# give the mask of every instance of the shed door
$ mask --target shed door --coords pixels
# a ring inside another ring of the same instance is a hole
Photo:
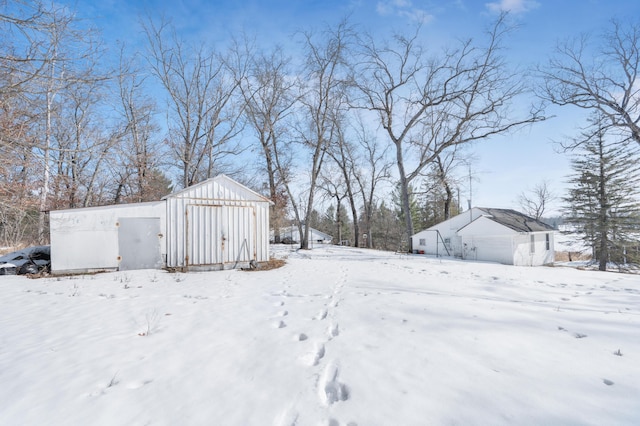
[[[255,246],[256,230],[254,209],[250,207],[230,206],[190,205],[188,209],[187,234],[188,260],[187,264],[195,266],[241,262],[249,261],[255,258]]]
[[[222,207],[218,206],[198,205],[189,205],[187,212],[187,254],[188,258],[185,263],[188,265],[207,265],[223,263],[223,254],[222,247],[219,243],[222,226]]]
[[[227,262],[247,262],[255,258],[256,220],[253,208],[249,207],[230,206],[225,209],[226,217],[226,234],[227,240],[225,243],[225,254]]]
[[[118,239],[119,254],[120,258],[119,269],[124,270],[147,269],[157,269],[162,267],[162,263],[160,245],[160,218],[119,218]]]

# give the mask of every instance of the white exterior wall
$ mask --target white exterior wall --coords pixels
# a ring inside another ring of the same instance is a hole
[[[505,264],[524,266],[538,266],[553,263],[555,257],[554,246],[554,231],[549,231],[530,233],[517,231],[496,222],[485,216],[485,212],[478,208],[474,208],[468,211],[418,233],[412,236],[413,249],[432,255],[446,255],[443,242],[448,239],[450,243],[450,254],[465,259],[497,262]],[[534,250],[531,250],[531,234],[535,237]],[[546,235],[549,235],[549,250],[547,250]],[[441,239],[439,239],[436,230],[440,233]],[[420,244],[420,240],[424,240],[424,244]]]
[[[540,232],[528,234],[520,234],[514,244],[514,265],[523,266],[539,266],[553,263],[555,259],[554,240],[554,231]],[[533,235],[535,240],[534,245],[534,251],[531,250],[531,235]],[[549,235],[549,250],[546,249],[546,235]]]
[[[189,267],[203,267],[207,269],[221,269],[235,266],[238,262],[245,264],[252,260],[261,262],[269,260],[269,201],[265,198],[225,176],[220,175],[167,197],[167,266],[180,268]]]
[[[442,241],[448,239],[450,240],[449,251],[451,256],[461,257],[463,253],[462,238],[458,236],[457,231],[475,219],[485,213],[476,207],[469,210],[431,227],[412,236],[412,246],[413,250],[422,250],[425,254],[434,255],[446,255],[447,251],[444,248]],[[437,234],[436,229],[440,234],[442,240],[437,239]],[[420,244],[421,239],[425,239],[425,244]]]
[[[118,230],[118,219],[123,218],[160,218],[161,230],[166,227],[165,205],[164,201],[146,203],[130,204],[52,211],[50,214],[51,264],[53,273],[78,272],[86,272],[104,270],[116,270],[119,265]],[[162,256],[166,255],[166,247],[164,235],[162,236],[160,246]]]
[[[332,236],[311,228],[309,230],[309,245],[318,244],[330,244],[332,241]],[[299,230],[297,226],[289,226],[287,227],[280,228],[280,238],[281,240],[286,238],[299,243],[301,239]],[[274,236],[274,231],[270,231],[270,238],[273,242]]]
[[[470,235],[462,237],[463,245],[463,259],[496,262],[503,264],[512,265],[514,261],[513,250],[513,239],[515,236],[511,235],[491,236]]]
[[[520,266],[539,266],[554,262],[554,243],[552,231],[531,233],[517,232],[501,225],[485,217],[480,217],[472,223],[460,230],[458,234],[462,236],[464,248],[464,258],[485,261],[491,261]],[[534,236],[535,246],[533,252],[531,248],[531,235]],[[549,250],[546,249],[546,237],[549,233]]]
[[[463,258],[466,259],[482,261],[491,261],[506,264],[513,264],[513,238],[517,236],[517,232],[493,221],[486,217],[480,216],[470,224],[459,230],[458,234],[462,237],[463,249]]]

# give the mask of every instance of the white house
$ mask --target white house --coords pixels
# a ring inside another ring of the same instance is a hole
[[[51,266],[54,273],[80,272],[158,268],[176,268],[184,270],[211,270],[232,268],[269,260],[269,206],[271,202],[266,198],[224,175],[223,174],[169,195],[161,201],[54,211],[50,212]]]
[[[550,226],[516,211],[508,209],[480,208],[473,208],[468,211],[433,226],[412,236],[413,249],[419,253],[434,255],[452,256],[473,260],[490,261],[519,266],[535,266],[553,263],[555,254],[554,249],[554,229]]]
[[[280,228],[280,241],[287,243],[299,243],[301,239],[299,230],[297,226],[289,226]],[[331,244],[332,240],[332,236],[322,232],[313,228],[309,228],[309,244]],[[270,234],[270,238],[273,243],[274,240],[274,231],[272,230]]]

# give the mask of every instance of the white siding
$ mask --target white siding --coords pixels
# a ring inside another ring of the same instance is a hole
[[[412,236],[413,249],[433,255],[446,255],[444,248],[444,242],[448,240],[452,255],[472,260],[491,261],[507,264],[527,266],[537,266],[553,263],[555,255],[554,250],[554,236],[553,231],[546,232],[518,232],[485,216],[485,212],[478,208],[474,208],[469,211],[463,213]],[[534,249],[531,250],[531,235],[534,235]],[[549,249],[547,249],[546,235],[549,235]],[[438,231],[441,237],[438,239]]]
[[[269,260],[269,201],[265,198],[230,179],[224,176],[211,179],[167,197],[167,242],[168,246],[167,267],[209,266],[218,268],[233,267],[237,262],[246,263],[252,260],[261,262]]]
[[[463,259],[483,261],[489,261],[512,265],[514,261],[512,243],[512,236],[508,235],[498,236],[485,236],[470,235],[462,238],[463,244]]]
[[[446,221],[442,222],[412,236],[412,246],[414,250],[423,250],[425,254],[436,255],[446,255],[446,251],[442,241],[449,240],[450,242],[450,255],[462,257],[462,245],[461,238],[457,235],[457,231],[484,213],[479,208],[472,208],[472,209],[455,216]],[[421,239],[425,239],[425,245],[419,245]],[[438,231],[442,239],[441,242],[437,237],[438,233],[434,231]]]
[[[523,266],[539,266],[553,263],[555,258],[554,243],[554,234],[551,230],[550,232],[542,232],[527,234],[522,234],[515,240],[514,255],[514,265]],[[535,248],[533,252],[531,250],[531,237],[533,234],[535,241]],[[549,235],[549,251],[546,247],[546,235]]]
[[[135,217],[144,218],[160,218],[161,230],[165,225],[165,202],[157,202],[52,211],[50,215],[50,230],[52,271],[57,273],[68,272],[84,272],[100,270],[116,270],[119,265],[118,233],[119,219]],[[164,236],[158,236],[161,240],[161,255],[166,255],[166,245],[164,241]]]
[[[173,194],[158,202],[53,211],[50,215],[51,221],[52,271],[57,272],[80,272],[100,270],[117,270],[120,262],[118,222],[120,218],[160,219],[160,255],[164,267],[185,267],[194,266],[209,269],[243,266],[253,260],[260,262],[269,260],[269,200],[225,176],[221,175]],[[144,243],[152,243],[153,236],[146,231]],[[130,249],[130,242],[125,240],[125,247]],[[149,244],[144,247],[151,246],[157,248],[159,244]]]

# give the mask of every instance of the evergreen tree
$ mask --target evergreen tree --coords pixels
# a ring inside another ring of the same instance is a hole
[[[398,207],[392,208],[387,207],[383,200],[378,207],[374,207],[373,211],[372,220],[371,235],[368,237],[372,239],[372,247],[377,249],[386,250],[398,250],[398,248],[407,248],[405,243],[405,247],[401,247],[403,243],[404,233],[403,223],[398,216]]]
[[[567,204],[567,222],[573,225],[587,245],[592,247],[594,257],[598,262],[599,270],[606,270],[607,262],[623,263],[629,261],[627,248],[638,247],[639,218],[638,187],[640,180],[640,169],[637,152],[632,152],[626,143],[609,142],[607,130],[600,125],[597,120],[593,120],[594,124],[593,131],[583,133],[575,145],[575,152],[571,163],[574,174],[570,176],[569,182],[572,186],[564,200]]]

